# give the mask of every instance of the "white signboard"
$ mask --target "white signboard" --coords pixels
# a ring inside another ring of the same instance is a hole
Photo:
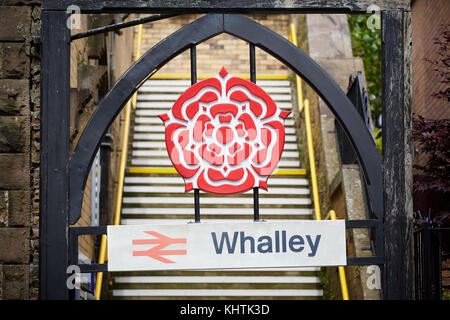
[[[108,271],[169,270],[190,270],[236,268],[281,267],[320,266],[335,266],[346,265],[345,221],[341,220],[333,221],[240,222],[235,224],[224,224],[203,222],[178,225],[142,225],[108,226]]]

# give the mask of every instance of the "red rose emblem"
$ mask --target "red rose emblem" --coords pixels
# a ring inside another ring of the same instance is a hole
[[[267,188],[267,180],[277,165],[282,153],[285,137],[284,120],[291,112],[280,110],[267,93],[255,84],[249,81],[229,75],[223,67],[221,71],[216,77],[198,82],[186,90],[177,100],[172,107],[171,112],[159,116],[165,122],[165,136],[168,153],[175,168],[185,180],[187,192],[195,187],[211,193],[228,194],[243,192],[255,187]]]

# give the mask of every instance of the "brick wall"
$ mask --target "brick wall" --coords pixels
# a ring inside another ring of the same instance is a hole
[[[197,62],[198,74],[217,74],[222,66],[225,66],[229,73],[235,75],[242,75],[249,74],[249,47],[246,42],[227,34],[221,34],[204,42],[197,46]],[[145,53],[149,49],[172,33],[200,17],[202,15],[183,15],[178,17],[174,17],[150,23],[144,25],[143,39],[143,43],[141,47],[141,54]],[[259,49],[256,49],[256,62],[257,74],[269,74],[288,75],[288,68],[271,56]],[[289,35],[289,27],[290,19],[289,15],[269,15],[260,14],[248,16],[288,39]],[[172,60],[157,73],[161,74],[190,74],[190,60],[189,49]]]
[[[6,1],[4,6],[0,6],[0,163],[0,299],[36,299],[38,294],[38,253],[39,243],[38,238],[39,214],[39,158],[40,138],[39,134],[40,78],[39,46],[38,42],[40,21],[40,2],[33,1]]]
[[[435,59],[438,57],[437,52],[438,46],[433,44],[435,38],[440,36],[440,24],[445,23],[449,23],[450,11],[450,2],[446,0],[436,0],[432,1],[422,0],[415,0],[412,6],[412,106],[413,112],[429,119],[439,119],[450,118],[450,109],[448,101],[431,97],[431,94],[445,87],[440,83],[440,79],[430,63],[423,61],[424,58]],[[415,153],[414,163],[420,165],[426,165],[427,156],[424,154]],[[418,170],[414,169],[414,173],[421,174]]]
[[[432,93],[444,88],[432,65],[424,61],[423,58],[434,59],[438,57],[437,52],[439,47],[433,44],[435,38],[440,36],[439,29],[440,24],[445,23],[450,23],[450,1],[446,0],[435,0],[431,1],[425,0],[415,0],[412,6],[412,57],[413,61],[412,65],[413,107],[413,112],[417,113],[427,118],[435,119],[450,118],[450,109],[448,101],[431,97]]]

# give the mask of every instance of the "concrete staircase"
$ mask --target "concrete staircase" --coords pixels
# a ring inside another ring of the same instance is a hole
[[[121,224],[156,224],[185,223],[194,219],[194,205],[193,192],[185,193],[183,179],[176,174],[168,172],[173,168],[166,151],[164,139],[164,126],[158,115],[167,112],[177,98],[190,84],[190,80],[149,80],[139,89],[137,107],[135,113],[133,129],[130,133],[132,144],[124,188],[122,216]],[[300,299],[320,299],[322,292],[318,275],[319,267],[285,268],[193,271],[126,272],[113,273],[110,295],[113,299]],[[312,219],[312,204],[306,171],[301,168],[294,117],[292,113],[285,122],[286,128],[286,139],[284,152],[277,173],[268,180],[268,192],[260,190],[260,218],[266,220],[285,220]],[[223,196],[201,193],[200,199],[202,220],[231,223],[244,219],[250,222],[253,218],[253,195],[250,191],[243,194],[230,196]],[[291,83],[287,80],[261,80],[256,83],[265,89],[282,109],[290,110],[297,106],[293,104]]]

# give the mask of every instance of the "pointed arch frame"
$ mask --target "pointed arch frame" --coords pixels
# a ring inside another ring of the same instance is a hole
[[[90,167],[103,135],[127,102],[143,82],[168,62],[187,49],[222,33],[228,33],[256,46],[279,60],[288,66],[313,88],[317,93],[327,104],[344,129],[354,148],[362,168],[367,185],[370,201],[370,208],[377,218],[382,219],[383,213],[382,175],[381,157],[369,132],[362,119],[345,94],[331,77],[319,65],[300,49],[278,34],[250,19],[238,14],[207,14],[177,31],[150,49],[128,69],[102,100],[87,125],[70,159],[69,168],[70,181],[69,190],[69,223],[73,224],[80,218],[83,193]]]

